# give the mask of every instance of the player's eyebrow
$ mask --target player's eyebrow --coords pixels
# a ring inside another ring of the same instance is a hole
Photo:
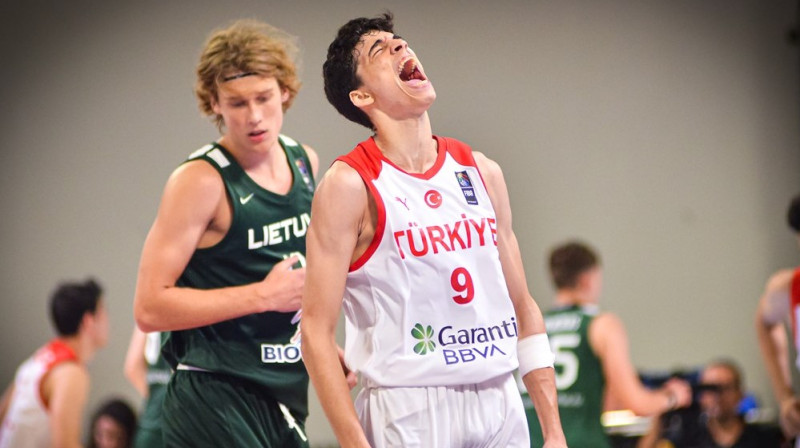
[[[368,52],[368,56],[371,58],[374,49],[385,41],[383,38],[378,38],[373,44],[370,48]]]

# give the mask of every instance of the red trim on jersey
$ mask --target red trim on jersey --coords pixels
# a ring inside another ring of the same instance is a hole
[[[372,240],[364,253],[353,263],[349,266],[349,272],[355,271],[362,266],[371,256],[376,250],[382,237],[385,228],[386,220],[386,215],[384,203],[381,197],[374,186],[373,182],[379,175],[381,168],[382,155],[378,149],[378,154],[369,150],[370,144],[377,150],[372,137],[368,140],[361,143],[349,153],[336,159],[345,163],[352,167],[360,176],[364,182],[370,195],[375,199],[378,216],[377,217],[377,225]]]
[[[353,272],[365,264],[376,250],[382,238],[386,223],[385,203],[372,182],[378,178],[383,162],[412,177],[426,180],[430,179],[439,172],[444,163],[447,152],[460,164],[475,167],[480,176],[480,171],[476,164],[470,147],[464,143],[454,139],[443,137],[433,136],[437,143],[437,158],[431,168],[422,173],[410,173],[401,168],[384,156],[372,137],[360,143],[349,153],[336,159],[349,165],[359,174],[367,187],[369,192],[375,200],[378,214],[377,219],[377,228],[367,249],[349,268],[349,272]]]
[[[71,361],[78,362],[78,358],[74,351],[63,341],[59,339],[54,339],[39,350],[35,356],[38,360],[44,364],[44,372],[39,379],[38,389],[40,402],[45,410],[49,410],[48,404],[44,398],[42,388],[42,384],[44,380],[49,374],[53,368],[62,363]]]
[[[800,268],[797,268],[794,272],[790,285],[790,311],[792,327],[792,332],[794,337],[795,345],[797,346],[798,337],[797,330],[796,313],[795,311],[800,304]]]
[[[445,139],[437,136],[432,136],[437,142],[437,157],[433,165],[428,170],[423,173],[410,173],[401,168],[385,157],[375,142],[373,137],[359,144],[359,147],[363,147],[370,155],[379,161],[384,162],[398,170],[410,176],[426,180],[432,178],[439,170],[444,163],[447,146]]]

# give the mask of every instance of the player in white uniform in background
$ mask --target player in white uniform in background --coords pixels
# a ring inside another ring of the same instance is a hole
[[[771,382],[774,395],[779,406],[779,421],[785,434],[790,437],[797,437],[795,447],[800,448],[800,396],[793,390],[789,366],[789,349],[784,325],[789,321],[795,349],[800,350],[800,278],[800,267],[777,271],[767,282],[757,310],[756,327],[760,348]],[[796,238],[800,238],[800,195],[796,195],[792,200],[787,211],[787,221]],[[800,354],[795,361],[795,368],[800,369]]]
[[[427,111],[436,95],[415,55],[394,31],[390,13],[374,19],[358,18],[343,26],[330,47],[323,71],[327,98],[344,116],[373,130],[376,134],[333,164],[315,195],[307,244],[307,275],[303,301],[302,350],[311,379],[340,444],[344,447],[458,447],[462,446],[529,447],[529,439],[524,410],[512,374],[518,365],[538,413],[548,448],[566,446],[558,415],[551,354],[540,310],[528,292],[519,249],[511,225],[509,198],[499,165],[454,139],[433,136]],[[345,357],[349,367],[360,372],[364,388],[353,405],[336,353],[335,326],[343,305],[346,319]]]
[[[57,288],[50,300],[50,314],[58,335],[35,353],[18,368],[13,384],[9,386],[0,401],[0,448],[18,447],[33,448],[56,446],[61,447],[80,447],[82,417],[89,391],[89,376],[86,365],[98,349],[106,345],[108,337],[108,318],[101,296],[102,290],[92,279],[82,283],[64,283]]]

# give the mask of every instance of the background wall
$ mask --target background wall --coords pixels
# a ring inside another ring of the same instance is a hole
[[[721,355],[734,357],[745,367],[748,386],[771,405],[767,380],[757,349],[751,316],[764,283],[771,271],[798,263],[797,246],[783,220],[788,199],[800,190],[800,142],[798,136],[798,47],[788,44],[787,33],[796,21],[796,1],[670,1],[412,1],[388,6],[371,1],[142,1],[122,6],[113,2],[4,2],[0,9],[2,132],[0,136],[0,248],[0,383],[11,382],[16,365],[53,335],[46,317],[46,300],[57,281],[95,275],[105,285],[112,323],[111,344],[93,361],[91,406],[113,392],[136,398],[120,372],[133,323],[132,300],[139,254],[167,176],[186,155],[217,136],[214,126],[198,113],[192,92],[194,63],[210,30],[239,17],[257,17],[297,34],[302,50],[304,87],[288,115],[283,131],[318,150],[323,168],[369,133],[339,117],[323,98],[320,72],[326,49],[339,26],[352,17],[377,14],[389,6],[396,15],[397,30],[417,51],[439,95],[430,113],[435,133],[462,138],[502,164],[509,187],[516,227],[532,292],[544,307],[553,293],[545,273],[547,249],[566,238],[579,237],[595,245],[602,254],[607,275],[603,307],[619,314],[627,325],[634,363],[641,369],[693,368]],[[312,443],[330,443],[332,435],[317,403],[308,424]]]

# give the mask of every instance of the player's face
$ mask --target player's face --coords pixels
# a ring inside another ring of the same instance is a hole
[[[369,96],[368,106],[374,106],[389,115],[401,118],[407,113],[418,113],[426,111],[435,99],[436,95],[432,85],[428,79],[420,62],[405,40],[396,35],[383,31],[374,31],[364,35],[355,49],[357,64],[357,74],[364,84],[351,94],[351,99],[360,92]]]
[[[741,391],[736,387],[734,374],[729,369],[722,366],[710,366],[701,374],[701,384],[718,386],[718,390],[702,392],[699,398],[700,405],[704,412],[713,418],[729,418],[737,415],[738,409],[738,405],[742,398]]]
[[[94,313],[91,317],[92,327],[92,335],[95,346],[99,348],[107,345],[109,334],[109,324],[107,311],[102,299],[98,301],[97,307]]]
[[[215,113],[222,116],[226,129],[223,138],[230,149],[235,151],[268,150],[276,145],[283,121],[283,103],[289,99],[289,93],[281,88],[274,77],[265,77],[257,75],[250,75],[224,82],[218,85],[218,98],[212,105]]]

